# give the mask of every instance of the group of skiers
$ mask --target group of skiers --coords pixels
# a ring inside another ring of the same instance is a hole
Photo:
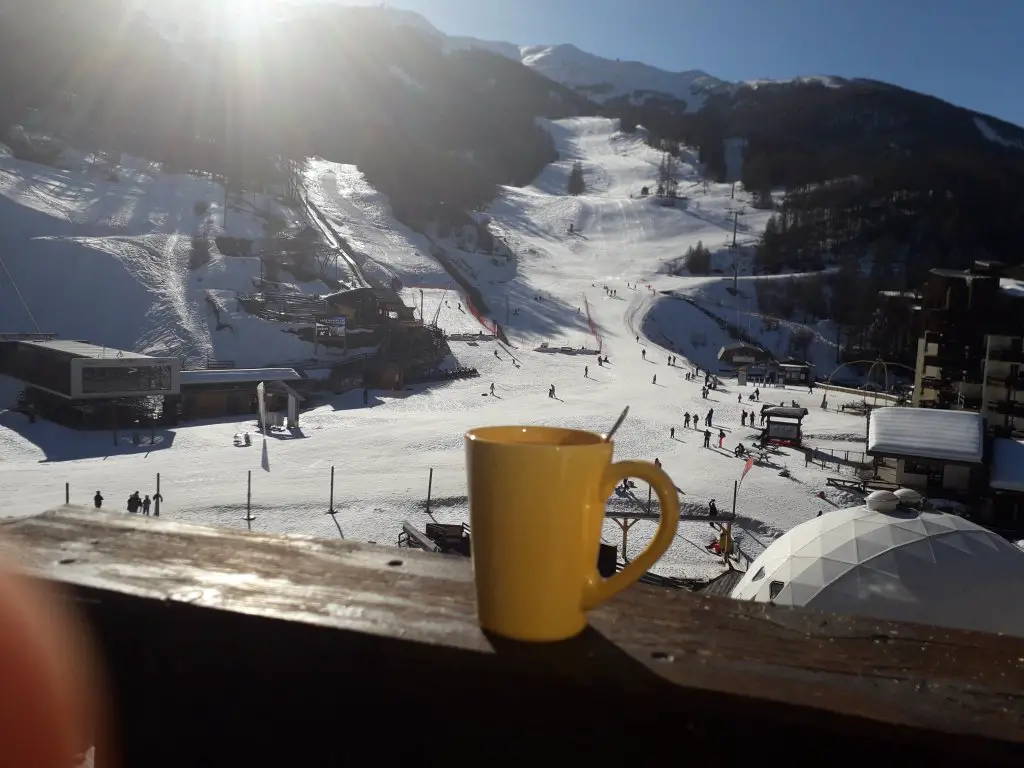
[[[149,516],[152,506],[154,511],[154,516],[159,516],[159,504],[163,499],[162,495],[158,492],[153,494],[152,498],[148,495],[141,497],[139,491],[135,491],[127,498],[127,511],[132,514],[137,513],[141,510],[143,515]],[[95,508],[99,510],[102,506],[104,498],[98,489],[93,498]]]

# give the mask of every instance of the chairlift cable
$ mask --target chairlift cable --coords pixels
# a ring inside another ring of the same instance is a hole
[[[22,304],[37,333],[42,333],[40,328],[34,316],[11,273],[1,253],[0,256],[0,263],[10,282],[15,292]]]

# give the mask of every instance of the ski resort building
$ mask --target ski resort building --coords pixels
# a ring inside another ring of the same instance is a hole
[[[877,491],[868,496],[863,506],[834,510],[796,526],[774,541],[755,559],[732,592],[732,598],[954,628],[1024,636],[1024,612],[1013,609],[1024,586],[1024,552],[1006,539],[964,518],[927,508],[919,495],[905,488],[895,492]]]
[[[305,398],[297,389],[305,380],[292,368],[263,368],[258,369],[200,370],[181,371],[180,395],[165,398],[165,414],[172,423],[185,420],[207,419],[246,415],[256,415],[258,411],[257,386],[261,383],[265,384],[267,415],[275,413],[287,414],[288,423],[297,424],[299,410]]]
[[[389,320],[414,320],[414,310],[403,302],[397,292],[391,288],[377,287],[365,287],[342,291],[323,297],[326,304],[326,316],[331,317],[345,316],[351,326],[374,326],[384,324]]]
[[[22,381],[28,386],[69,401],[96,401],[178,394],[180,387],[180,362],[179,358],[159,357],[77,341],[52,338],[15,338],[0,336],[0,372]]]
[[[981,414],[989,430],[998,436],[1024,435],[1024,289],[1024,282],[1004,277],[1004,266],[996,261],[975,262],[970,271],[934,269],[921,292],[921,305],[918,310],[921,335],[918,345],[913,405],[924,408],[973,411]]]
[[[764,431],[765,440],[771,444],[798,446],[802,444],[802,422],[808,413],[807,409],[802,407],[773,406],[767,404],[761,407],[767,422]]]
[[[986,482],[984,422],[980,414],[974,413],[898,407],[885,407],[872,410],[868,420],[867,455],[874,457],[878,481],[919,489],[929,495],[970,495],[975,499],[984,494]]]
[[[718,361],[738,369],[765,362],[771,359],[770,354],[761,348],[744,342],[739,342],[726,345],[720,348],[717,357]]]

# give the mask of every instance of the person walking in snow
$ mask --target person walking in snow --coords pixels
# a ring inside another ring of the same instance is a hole
[[[703,448],[710,448],[711,431],[705,428],[704,437]]]
[[[738,394],[738,402],[742,404],[742,399],[743,401],[742,395],[743,394]]]
[[[706,425],[711,427],[713,420],[714,410],[713,408],[709,410],[706,419]]]
[[[589,377],[589,367],[587,366],[585,366],[584,373],[584,377],[587,378]]]
[[[709,503],[709,517],[717,517],[718,512],[716,503],[716,499],[711,499]]]
[[[659,458],[655,457],[654,464],[657,468],[661,469],[662,465]]]
[[[549,398],[555,398],[555,385],[551,383],[549,390]]]
[[[747,413],[745,410],[741,412],[741,424],[742,426],[746,426],[747,418]]]
[[[675,430],[674,426],[670,428],[670,439],[674,439],[675,437]]]
[[[827,395],[823,395],[822,401],[821,404],[821,409],[823,410],[827,410]]]
[[[684,414],[684,428],[689,428],[690,424],[690,415],[688,412]]]
[[[655,374],[652,379],[652,384],[656,384],[656,380],[657,378],[656,374]]]
[[[692,422],[694,429],[699,429],[699,414],[695,412],[692,416]]]
[[[489,392],[491,396],[495,396],[495,384],[492,382],[490,385]]]
[[[142,510],[144,515],[148,517],[150,513],[151,501],[150,496],[146,495],[142,501]]]
[[[495,350],[493,351],[494,356],[498,359],[501,359],[497,350]]]
[[[152,495],[152,500],[154,504],[154,516],[160,516],[160,504],[163,500],[163,496],[158,491]]]
[[[642,350],[642,359],[645,360],[646,360],[646,349]]]
[[[721,450],[723,447],[724,440],[726,436],[723,430],[720,429],[718,437],[719,439],[718,446]]]
[[[639,343],[639,335],[636,335],[636,342]]]
[[[100,509],[102,505],[104,498],[98,489],[94,497],[94,504],[95,508]]]

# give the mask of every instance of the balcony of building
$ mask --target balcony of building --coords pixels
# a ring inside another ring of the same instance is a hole
[[[1014,392],[1024,390],[1024,376],[1019,373],[1015,374],[1005,373],[997,373],[986,376],[985,382],[986,386],[990,387],[1003,388]]]
[[[833,755],[839,744],[845,759],[948,765],[1018,764],[1023,744],[1024,639],[840,616],[636,584],[590,615],[590,627],[572,640],[546,644],[521,644],[482,633],[476,619],[470,559],[353,543],[211,529],[70,508],[3,524],[3,537],[20,551],[22,571],[59,588],[84,619],[100,650],[114,729],[100,732],[94,764],[155,767],[250,765],[330,766],[371,760],[451,763],[466,760],[534,765],[562,752],[577,763],[646,764],[682,748],[685,759],[727,764],[774,760]],[[105,699],[94,690],[97,713]]]
[[[1024,350],[1011,348],[988,349],[988,358],[991,360],[1005,363],[1020,364],[1024,364]]]
[[[989,413],[995,414],[1000,416],[1016,418],[1024,418],[1024,402],[1013,400],[988,400],[985,404]]]

